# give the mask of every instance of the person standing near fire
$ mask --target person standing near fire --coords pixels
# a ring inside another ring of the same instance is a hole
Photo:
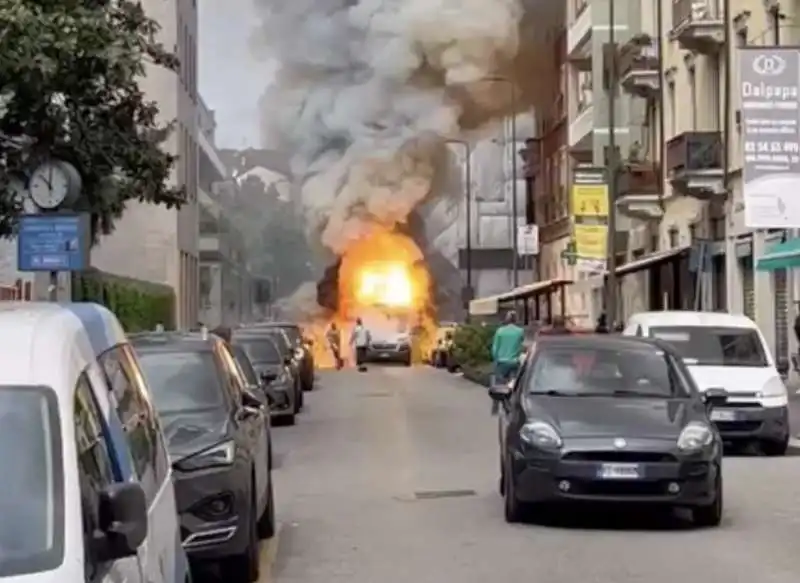
[[[356,318],[356,324],[351,334],[350,343],[355,349],[356,364],[360,372],[364,372],[367,370],[366,363],[367,350],[370,342],[370,333],[363,323],[362,318]]]
[[[335,322],[332,322],[326,333],[326,339],[333,355],[336,369],[339,370],[343,367],[343,361],[341,355],[341,334]]]

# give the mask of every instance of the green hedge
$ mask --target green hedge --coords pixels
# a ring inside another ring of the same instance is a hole
[[[118,276],[93,269],[79,274],[74,274],[72,280],[72,297],[74,301],[96,302],[105,306],[116,314],[126,332],[135,332],[154,329],[160,323],[167,329],[175,328],[175,295],[173,289],[169,286]]]
[[[491,344],[497,325],[468,324],[460,326],[455,330],[453,341],[453,352],[457,363],[462,367],[476,367],[491,362]]]

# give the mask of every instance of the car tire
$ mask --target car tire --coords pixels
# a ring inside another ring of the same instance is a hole
[[[693,523],[699,527],[716,527],[720,525],[724,508],[723,501],[722,477],[719,477],[716,483],[714,501],[710,504],[701,506],[697,506],[692,509]]]
[[[284,420],[284,424],[287,426],[294,426],[296,423],[296,415],[297,414],[293,413],[291,414],[286,416],[282,418]]]
[[[275,534],[276,530],[275,509],[274,503],[273,482],[271,475],[270,476],[267,497],[267,503],[263,513],[258,522],[257,526],[258,538],[261,540],[271,539]]]
[[[498,491],[499,490],[499,495],[504,496],[505,494],[505,468],[501,460],[500,464],[499,485]]]
[[[243,553],[226,559],[225,564],[224,571],[226,575],[226,580],[232,583],[253,583],[257,581],[259,577],[259,545],[257,521],[255,515],[257,507],[253,500],[251,506],[249,520],[249,534],[247,547]]]
[[[506,463],[504,474],[504,516],[507,523],[518,523],[523,522],[525,514],[525,507],[524,503],[520,502],[517,496],[515,485],[511,471]]]
[[[408,367],[409,367],[412,365],[412,361],[410,357],[409,357],[403,361],[403,366]]]
[[[296,394],[295,401],[295,413],[299,413],[303,409],[304,405],[304,394],[301,386]]]
[[[775,440],[763,440],[760,444],[761,451],[767,456],[772,457],[784,456],[787,452],[789,443],[789,435],[787,434],[783,439]]]

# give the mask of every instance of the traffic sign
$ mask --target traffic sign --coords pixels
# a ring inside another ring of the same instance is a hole
[[[90,218],[89,214],[70,214],[55,213],[51,214],[33,214],[20,217],[18,228],[18,271],[35,272],[79,271],[87,269],[90,265],[90,249],[91,245]]]
[[[521,256],[534,255],[534,256],[539,254],[539,230],[537,225],[533,224],[527,225],[519,226],[517,230],[518,244],[518,254]]]

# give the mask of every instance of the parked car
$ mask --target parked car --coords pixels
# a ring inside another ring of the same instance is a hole
[[[723,389],[708,389],[702,396],[677,353],[664,342],[603,335],[588,336],[564,335],[539,337],[512,387],[491,386],[489,396],[502,404],[499,420],[500,465],[500,488],[504,498],[505,519],[517,523],[528,513],[545,512],[550,504],[574,501],[648,504],[691,509],[697,526],[719,526],[723,511],[722,466],[722,439],[709,417],[716,406],[724,405],[727,395]]]
[[[190,578],[185,554],[179,543],[179,531],[169,462],[158,420],[147,399],[140,369],[116,318],[107,309],[93,304],[1,303],[0,326],[6,333],[0,339],[0,456],[14,470],[0,473],[0,579],[34,579],[44,582],[118,580],[133,583],[186,583]],[[110,392],[125,397],[119,401],[110,397]]]
[[[288,371],[290,378],[290,383],[293,388],[295,393],[296,413],[300,412],[304,405],[304,392],[302,389],[302,384],[300,371],[301,367],[300,357],[297,350],[294,349],[293,345],[286,332],[280,328],[274,327],[263,327],[259,326],[245,329],[238,330],[234,333],[233,342],[235,343],[246,337],[253,338],[268,338],[273,340],[279,349],[281,357]]]
[[[256,328],[278,329],[283,331],[286,335],[295,351],[295,355],[298,361],[298,371],[300,376],[301,386],[303,391],[310,391],[314,389],[315,375],[315,368],[313,351],[311,347],[313,341],[304,337],[301,328],[296,324],[285,322],[267,322],[258,324]]]
[[[262,335],[245,335],[236,335],[233,344],[232,349],[237,360],[243,363],[243,368],[247,368],[262,387],[270,402],[270,411],[273,418],[289,425],[294,425],[299,408],[297,383],[293,378],[290,367],[283,357],[274,337]]]
[[[271,472],[268,416],[262,405],[262,398],[248,390],[226,342],[210,333],[164,333],[139,335],[132,339],[150,387],[153,401],[162,421],[172,464],[184,547],[193,562],[222,562],[227,580],[237,583],[249,583],[257,580],[259,573],[259,539],[273,537],[275,530],[275,513]]]
[[[786,454],[790,438],[788,392],[767,343],[755,323],[746,316],[722,313],[678,311],[639,313],[628,319],[623,335],[657,338],[669,343],[683,359],[697,385],[704,391],[710,388],[724,388],[730,396],[726,405],[713,410],[712,419],[726,441],[758,444],[766,455],[781,456]]]

